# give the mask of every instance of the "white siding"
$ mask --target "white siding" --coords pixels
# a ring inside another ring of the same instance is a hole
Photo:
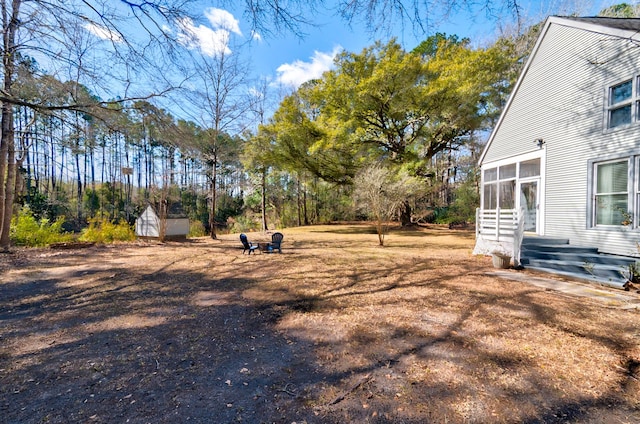
[[[640,48],[627,40],[599,33],[557,24],[551,24],[529,65],[528,69],[485,154],[484,164],[535,150],[535,139],[544,138],[546,151],[545,184],[544,235],[567,238],[575,245],[596,245],[601,251],[622,254],[633,254],[636,250],[636,241],[640,239],[640,231],[621,228],[612,230],[588,228],[587,219],[589,160],[612,155],[640,151],[640,123],[623,130],[609,131],[605,129],[605,99],[608,86],[640,73]]]
[[[159,237],[160,229],[160,219],[149,205],[145,210],[136,220],[135,227],[136,235],[140,237]],[[166,220],[165,237],[187,236],[190,229],[190,223],[188,218],[167,218]]]
[[[158,237],[160,225],[159,224],[159,220],[157,216],[151,207],[147,207],[143,213],[136,219],[135,228],[137,236],[144,237]]]

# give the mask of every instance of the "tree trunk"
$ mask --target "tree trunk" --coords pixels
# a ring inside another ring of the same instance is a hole
[[[168,200],[166,197],[166,192],[164,187],[161,191],[161,199],[159,203],[158,217],[159,219],[159,242],[164,243],[166,236],[167,223],[168,207]]]
[[[30,159],[32,158],[32,164],[28,164],[28,180],[33,182],[32,184],[36,191],[40,191],[40,173],[35,170],[40,170],[39,145],[39,140],[40,138],[38,134],[38,127],[36,124],[35,129],[33,142],[34,144],[33,155]]]
[[[300,181],[298,176],[296,183],[296,187],[297,209],[297,214],[298,226],[302,226],[302,207],[301,203],[302,201],[300,193],[301,189]]]
[[[79,145],[78,150],[75,154],[75,161],[77,176],[77,216],[78,222],[81,222],[82,218],[83,183],[81,169],[80,160]]]
[[[379,241],[379,246],[384,246],[385,223],[382,220],[378,218],[376,222],[376,228]]]
[[[0,138],[0,248],[7,250],[9,246],[9,243],[4,241],[9,238],[9,227],[5,225],[5,221],[4,216],[7,210],[6,206],[7,202],[8,187],[9,187],[7,175],[9,143],[12,132],[8,122],[7,116],[11,116],[10,112],[11,108],[10,104],[4,103],[2,106],[1,133]]]
[[[261,189],[261,205],[262,223],[262,227],[264,233],[268,230],[266,210],[266,177],[267,171],[265,166],[262,170],[262,174],[261,176],[262,180]]]
[[[8,250],[10,246],[10,226],[13,210],[13,204],[15,193],[15,178],[16,174],[15,153],[14,127],[13,114],[13,105],[5,102],[2,107],[1,130],[2,147],[0,151],[3,167],[0,167],[1,174],[4,178],[2,186],[2,218],[0,222],[0,250]]]
[[[211,195],[211,205],[209,221],[210,226],[211,238],[215,240],[217,238],[215,220],[216,208],[217,196],[216,198],[217,184],[217,174],[216,159],[214,159],[212,167]]]
[[[411,216],[412,210],[410,203],[406,200],[403,205],[400,214],[400,218],[401,224],[404,228],[404,226],[408,226],[412,224],[411,220]]]
[[[303,191],[303,207],[304,221],[304,225],[307,226],[309,225],[309,221],[307,203],[307,192],[306,187]]]
[[[16,174],[13,111],[13,104],[3,101],[0,134],[0,249],[8,250],[10,246],[10,225],[13,209],[13,203],[15,192],[15,178]],[[15,37],[19,22],[18,17],[21,1],[15,0],[11,1],[11,11],[7,10],[7,0],[2,0],[3,36],[3,55],[2,59],[4,68],[3,91],[9,97],[12,91],[15,68],[16,52]]]

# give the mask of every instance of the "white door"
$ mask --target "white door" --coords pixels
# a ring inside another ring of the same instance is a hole
[[[519,182],[519,199],[520,203],[519,207],[524,208],[524,231],[539,234],[539,179],[523,181]]]

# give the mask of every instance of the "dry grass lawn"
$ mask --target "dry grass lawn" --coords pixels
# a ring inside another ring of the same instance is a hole
[[[472,256],[473,232],[435,227],[392,231],[383,247],[377,246],[377,237],[367,225],[344,225],[284,229],[283,254],[243,255],[237,235],[220,236],[220,240],[199,239],[181,243],[143,243],[72,250],[22,250],[0,257],[0,416],[7,423],[124,423],[242,422],[251,423],[565,423],[640,423],[640,313],[615,303],[574,296],[490,275],[491,259]],[[267,238],[261,234],[248,234],[251,241]]]

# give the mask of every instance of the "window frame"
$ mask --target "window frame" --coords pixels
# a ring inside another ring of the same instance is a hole
[[[610,84],[606,87],[605,104],[605,131],[614,131],[620,129],[627,128],[632,125],[640,122],[640,75],[636,74],[629,78],[623,79]],[[613,93],[615,88],[628,82],[631,82],[631,94],[628,98],[613,104]],[[626,107],[630,107],[629,116],[629,121],[618,125],[612,126],[612,115],[614,112]]]
[[[616,159],[596,161],[591,165],[592,179],[592,187],[591,224],[592,228],[617,227],[625,225],[622,221],[618,224],[598,224],[598,210],[598,199],[614,196],[626,195],[626,207],[624,212],[620,212],[623,214],[631,212],[632,217],[634,214],[633,207],[629,207],[636,201],[632,201],[634,193],[630,190],[631,184],[630,174],[632,173],[632,166],[637,162],[630,157],[621,157]],[[598,192],[599,183],[598,178],[598,171],[600,167],[618,163],[626,163],[627,171],[626,189],[623,191]]]
[[[640,230],[640,151],[633,151],[620,155],[609,155],[588,161],[588,173],[587,177],[588,191],[588,198],[586,222],[586,228],[596,230],[622,230],[627,231],[632,230],[636,231]],[[600,224],[596,225],[596,202],[597,166],[603,164],[623,161],[627,160],[627,209],[626,213],[630,214],[627,218],[631,218],[628,226],[622,223],[609,225]]]
[[[487,210],[492,210],[491,205],[486,203],[494,200],[496,208],[505,209],[515,209],[518,202],[517,196],[518,182],[523,180],[527,181],[535,179],[540,179],[542,174],[542,157],[536,156],[531,158],[520,158],[520,160],[505,162],[486,168],[482,170],[482,200],[481,208]],[[525,177],[521,177],[521,165],[524,163],[529,163],[538,161],[537,174],[532,174]],[[514,205],[511,207],[504,207],[505,201],[502,195],[504,192],[502,187],[510,184],[512,197],[509,201]],[[494,195],[488,199],[486,189],[490,187],[489,191]],[[511,171],[510,167],[514,167],[513,171],[504,176],[503,171]],[[487,175],[491,175],[492,179],[487,179]]]

